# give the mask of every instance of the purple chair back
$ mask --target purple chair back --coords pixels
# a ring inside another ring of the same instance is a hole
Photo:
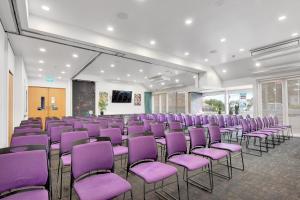
[[[258,117],[256,118],[257,124],[257,128],[258,130],[263,129],[263,123],[260,117]]]
[[[73,131],[73,127],[71,126],[65,126],[61,125],[63,126],[59,126],[51,127],[50,130],[50,137],[51,143],[55,143],[60,142],[61,138],[61,134],[64,132],[68,132]]]
[[[141,121],[134,121],[130,120],[129,122],[128,120],[128,126],[138,126],[143,125],[143,122]]]
[[[167,122],[170,123],[176,121],[175,116],[172,114],[167,114]]]
[[[231,127],[234,126],[232,119],[232,118],[229,114],[225,119],[227,127]]]
[[[100,128],[100,129],[104,129],[108,128],[108,120],[104,119],[98,119],[95,121],[99,124]]]
[[[234,126],[238,126],[240,124],[238,119],[236,115],[233,115],[232,118],[233,124]]]
[[[171,122],[170,124],[169,122],[169,127],[170,131],[175,130],[183,129],[182,128],[181,123],[179,122]]]
[[[257,131],[257,124],[254,118],[249,118],[250,120],[250,131]]]
[[[102,170],[109,170],[113,171],[114,164],[113,153],[113,149],[111,143],[108,141],[103,141],[99,142],[96,142],[79,145],[74,146],[72,149],[72,175],[75,179],[82,175],[89,173],[93,171]]]
[[[205,147],[206,145],[205,129],[203,128],[190,128],[189,130],[190,138],[191,146],[190,144],[191,149],[195,148],[196,147]]]
[[[143,119],[144,126],[144,130],[146,131],[150,131],[151,127],[151,125],[150,127],[151,123],[155,122],[152,120]]]
[[[180,154],[185,153],[183,154],[187,153],[187,148],[185,136],[183,132],[172,132],[174,133],[170,133],[166,134],[166,138],[167,152],[168,158],[176,154]]]
[[[0,164],[1,168],[0,173],[0,193],[7,191],[24,187],[37,186],[43,186],[47,184],[48,176],[48,171],[47,154],[45,150],[34,150],[30,151],[26,151],[18,152],[14,153],[0,154]]]
[[[216,126],[209,126],[208,129],[209,130],[210,144],[219,143],[221,142],[221,138],[220,127]]]
[[[151,132],[152,132],[154,137],[156,138],[160,138],[165,137],[165,127],[163,123],[155,123],[151,124]]]
[[[140,161],[145,160],[149,160],[147,159],[153,160],[157,160],[157,147],[156,142],[153,136],[140,136],[142,137],[138,137],[130,138],[128,140],[128,164],[131,165]]]
[[[224,117],[223,115],[218,115],[218,123],[220,128],[225,128],[225,124]]]
[[[16,127],[14,130],[14,134],[30,133],[36,133],[40,134],[42,131],[42,129],[40,128],[36,128],[26,127],[22,128],[24,127]]]
[[[60,148],[60,152],[61,156],[62,154],[71,153],[72,148],[74,143],[75,142],[79,140],[88,139],[88,135],[87,131],[74,131],[70,132],[66,132],[62,133],[61,138]]]
[[[93,123],[85,123],[83,124],[83,128],[85,128],[89,131],[88,132],[89,137],[98,137],[100,134],[100,129],[101,127],[99,123],[95,122]]]
[[[273,118],[274,117],[270,117],[268,118],[269,122],[269,123],[271,127],[274,126],[275,126],[275,122]]]
[[[122,143],[122,134],[120,128],[108,128],[106,129],[101,129],[100,132],[100,136],[106,137],[110,137],[112,145],[121,145]]]
[[[33,135],[25,136],[13,137],[11,143],[11,147],[21,146],[28,145],[41,145],[45,146],[48,151],[49,147],[49,143],[48,136],[44,134],[45,135]]]
[[[141,136],[144,135],[145,131],[144,126],[129,126],[128,129],[128,136],[131,137]]]
[[[242,119],[241,122],[242,128],[242,132],[245,133],[249,133],[250,132],[250,128],[246,119]]]
[[[184,117],[183,119],[182,115],[178,114],[176,115],[175,116],[175,121],[177,121],[181,123],[184,123]]]
[[[208,121],[209,119],[209,125],[217,125],[217,122],[214,116],[209,116]]]
[[[122,134],[124,133],[124,122],[122,121],[114,121],[109,123],[109,128],[119,128],[120,129]]]
[[[193,124],[192,117],[189,115],[185,115],[183,116],[185,124],[186,127],[193,126]]]
[[[269,127],[269,122],[267,118],[268,117],[263,117],[263,119],[264,127],[269,128],[270,126]]]
[[[193,125],[196,126],[197,126],[201,125],[201,118],[200,117],[202,116],[195,115],[193,117],[192,115]]]
[[[204,115],[202,118],[202,121],[203,125],[209,124],[208,115]]]
[[[167,120],[166,115],[164,114],[158,114],[158,121],[162,123],[166,122]]]

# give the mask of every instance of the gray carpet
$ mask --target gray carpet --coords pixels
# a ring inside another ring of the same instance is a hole
[[[190,185],[190,199],[231,199],[247,199],[260,200],[264,199],[269,200],[281,200],[285,199],[292,200],[300,200],[300,138],[293,138],[287,141],[266,153],[263,154],[263,158],[245,154],[244,156],[245,166],[245,171],[241,171],[233,169],[233,177],[231,180],[227,180],[214,176],[214,189],[212,193],[209,193],[194,187]],[[142,199],[142,180],[135,176],[130,175],[128,180],[133,185],[133,199]],[[57,154],[52,156],[52,170],[53,194],[53,199],[58,199],[57,192],[57,181],[56,171],[58,158]],[[69,199],[69,169],[65,168],[63,178],[63,199]],[[181,199],[187,199],[186,192],[186,185],[182,178],[182,168],[178,167],[180,184]],[[208,184],[208,177],[206,173],[202,173],[195,178],[204,183],[204,184]],[[119,160],[116,164],[116,172],[123,177],[125,177],[125,171],[120,170],[120,164]],[[224,166],[218,165],[214,165],[214,170],[223,173],[227,172]],[[177,195],[176,184],[172,184],[168,187],[172,194]],[[152,192],[147,195],[145,199],[160,199]],[[238,156],[233,159],[233,165],[240,165],[240,157]],[[175,176],[165,182],[175,182]],[[152,189],[154,185],[148,185],[146,189]],[[72,199],[78,199],[74,191]],[[130,199],[130,195],[126,194],[126,199]],[[123,197],[119,197],[118,199],[123,199]]]

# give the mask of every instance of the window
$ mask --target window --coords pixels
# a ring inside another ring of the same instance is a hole
[[[202,100],[202,111],[208,114],[216,114],[218,113],[225,114],[225,93],[223,92],[221,93],[208,93],[204,94],[204,96]]]
[[[245,116],[248,114],[251,116],[253,116],[253,94],[252,90],[238,90],[236,91],[229,91],[228,94],[228,104],[229,114],[240,114],[244,116]]]

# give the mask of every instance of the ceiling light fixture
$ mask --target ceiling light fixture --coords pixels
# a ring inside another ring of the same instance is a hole
[[[191,25],[193,23],[193,19],[189,18],[185,20],[185,24],[187,25]]]
[[[70,64],[66,64],[66,67],[70,68],[72,66]]]
[[[44,61],[43,60],[39,60],[40,65],[41,64],[44,64]]]
[[[222,72],[225,73],[228,71],[225,69],[223,69]]]
[[[177,83],[181,80],[178,79],[176,79],[175,82]]]
[[[46,49],[44,48],[40,48],[39,51],[42,52],[46,52]]]
[[[56,78],[61,79],[63,78],[60,76]]]
[[[115,64],[110,64],[110,67],[113,68],[115,67]]]
[[[148,79],[147,75],[146,77],[145,75],[144,79]]]
[[[197,77],[197,75],[194,75],[193,78],[196,79]]]
[[[156,73],[159,75],[162,75],[162,73],[160,72]]]
[[[221,42],[223,43],[227,41],[226,38],[221,38],[220,41]]]
[[[60,72],[63,74],[65,74],[65,71]]]
[[[102,73],[104,73],[104,70],[99,71]]]
[[[260,62],[256,62],[255,65],[256,67],[260,67],[261,65],[261,63]]]
[[[299,34],[296,32],[291,35],[293,37],[297,37]]]
[[[51,8],[45,5],[42,5],[41,8],[46,11],[49,11],[50,9]]]
[[[139,73],[140,71],[142,74],[143,70],[144,69],[139,69]]]
[[[74,54],[72,55],[74,58],[78,58],[78,54]]]
[[[245,50],[246,49],[242,48],[238,50],[241,52],[244,52]]]
[[[117,80],[120,81],[120,78],[118,76]]]
[[[154,85],[149,85],[150,88],[154,87],[152,86]]]
[[[108,26],[107,29],[107,31],[112,32],[114,31],[114,27],[112,26]]]
[[[206,58],[203,60],[206,62],[208,62],[208,59]]]
[[[166,84],[163,82],[160,84],[163,86]]]
[[[151,45],[155,45],[156,43],[156,41],[155,40],[151,40],[150,43]]]
[[[185,56],[189,56],[191,54],[189,52],[185,52],[184,54]]]
[[[135,83],[138,81],[134,80]]]
[[[127,77],[130,77],[132,75],[128,74],[127,73]]]
[[[39,68],[38,71],[42,72],[44,70],[41,68]]]
[[[284,15],[279,17],[278,16],[278,21],[283,21],[287,19],[288,18]]]

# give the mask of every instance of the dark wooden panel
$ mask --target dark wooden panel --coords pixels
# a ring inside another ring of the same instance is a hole
[[[73,80],[73,90],[72,94],[73,104],[73,116],[86,116],[89,114],[89,110],[95,113],[95,82]]]

